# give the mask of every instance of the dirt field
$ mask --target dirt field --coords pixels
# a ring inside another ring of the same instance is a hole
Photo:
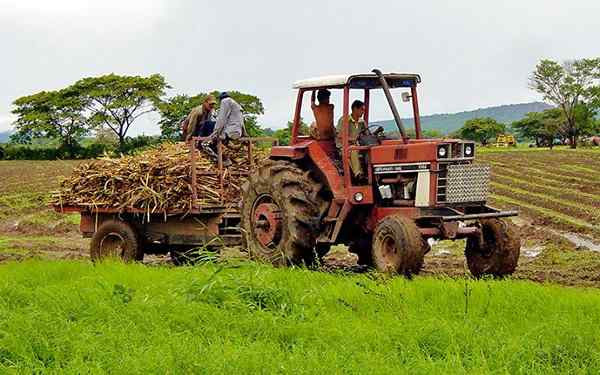
[[[491,204],[499,207],[518,208],[522,214],[513,220],[520,228],[523,245],[516,278],[557,282],[562,284],[600,287],[600,174],[598,170],[600,163],[600,153],[582,150],[526,151],[502,151],[496,152],[483,152],[477,158],[482,162],[491,164],[493,168]],[[59,177],[68,174],[77,161],[1,161],[0,166],[2,178],[0,182],[0,260],[37,257],[58,259],[86,258],[89,240],[81,238],[78,232],[78,215],[58,215],[47,207],[48,195],[57,185]],[[424,274],[459,276],[467,273],[463,255],[464,241],[433,243],[432,250],[426,257]],[[339,245],[326,258],[325,269],[334,270],[361,271],[355,264],[355,258]],[[148,257],[144,262],[167,263],[166,258]]]

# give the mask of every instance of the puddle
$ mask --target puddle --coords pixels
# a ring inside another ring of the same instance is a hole
[[[544,248],[540,245],[535,245],[535,246],[523,248],[521,252],[524,257],[533,258],[539,256],[542,252]]]
[[[587,237],[576,233],[568,232],[563,232],[552,230],[550,231],[555,234],[560,236],[568,240],[574,244],[578,248],[585,248],[591,251],[600,252],[600,244],[597,244]]]

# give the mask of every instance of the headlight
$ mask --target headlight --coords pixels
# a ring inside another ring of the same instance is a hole
[[[441,145],[443,146],[438,146],[438,157],[440,158],[444,158],[448,156],[448,146],[446,145]]]
[[[358,192],[354,194],[354,199],[356,202],[360,202],[364,199],[364,195],[362,193]]]
[[[472,144],[466,144],[464,148],[464,156],[467,157],[472,157],[474,153],[474,145]]]

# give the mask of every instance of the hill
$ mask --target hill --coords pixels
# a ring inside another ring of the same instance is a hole
[[[477,109],[477,110],[446,114],[437,114],[421,116],[421,121],[423,129],[434,129],[439,130],[446,134],[459,129],[468,120],[480,117],[491,117],[502,123],[509,124],[524,117],[526,113],[533,112],[539,112],[553,107],[543,102],[533,102],[531,103],[511,104]],[[393,119],[382,121],[372,122],[371,125],[380,125],[389,130],[396,130],[396,125]],[[404,119],[406,127],[410,128],[414,126],[414,120],[411,118]]]

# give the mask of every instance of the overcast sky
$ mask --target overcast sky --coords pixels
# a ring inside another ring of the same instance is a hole
[[[254,94],[262,99],[266,111],[260,122],[267,127],[282,127],[291,116],[295,97],[291,85],[295,80],[329,74],[370,71],[374,66],[386,71],[421,73],[423,80],[420,91],[421,114],[446,113],[497,105],[540,100],[539,96],[527,88],[527,77],[541,58],[564,59],[600,56],[600,0],[509,0],[501,1],[461,0],[448,1],[308,0],[298,1],[72,0],[0,0],[0,131],[10,128],[11,103],[15,98],[44,90],[60,89],[83,77],[111,73],[136,75],[163,74],[173,88],[169,94],[233,89]],[[139,124],[136,132],[157,133],[159,128],[149,119]],[[373,114],[373,119],[391,119],[383,106]]]

